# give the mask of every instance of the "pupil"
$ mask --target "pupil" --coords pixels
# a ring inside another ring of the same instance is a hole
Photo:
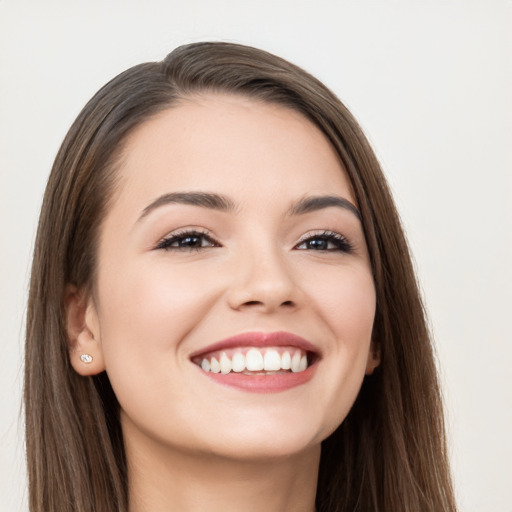
[[[325,240],[317,239],[315,240],[311,240],[309,243],[309,245],[311,249],[325,250],[327,249],[327,243]]]
[[[200,246],[200,238],[196,236],[190,236],[185,238],[180,242],[180,246],[183,247],[195,247]]]

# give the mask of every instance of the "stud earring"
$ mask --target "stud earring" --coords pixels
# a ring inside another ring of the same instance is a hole
[[[81,361],[84,363],[88,364],[92,362],[93,361],[93,357],[89,354],[82,354],[80,357]]]

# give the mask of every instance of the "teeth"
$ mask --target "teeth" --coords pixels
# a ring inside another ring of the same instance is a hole
[[[232,367],[233,371],[239,373],[244,371],[246,367],[246,361],[244,355],[240,353],[236,353],[233,357],[232,362]]]
[[[214,373],[219,373],[221,370],[220,364],[217,360],[216,358],[212,358],[210,365],[211,367],[211,371]]]
[[[246,366],[247,370],[252,371],[260,371],[264,369],[264,362],[263,357],[260,351],[255,349],[252,349],[247,352],[246,359]]]
[[[264,357],[264,365],[263,369],[267,371],[277,371],[281,369],[281,358],[279,354],[276,350],[267,350]]]
[[[300,371],[301,355],[299,351],[298,351],[294,353],[294,354],[291,361],[291,371],[295,373]],[[214,359],[212,361],[212,369],[213,367],[213,363]]]
[[[286,350],[281,354],[276,348],[270,348],[261,350],[256,348],[250,348],[245,355],[241,352],[235,352],[230,359],[226,352],[222,352],[219,356],[208,358],[204,358],[198,363],[205,372],[228,374],[232,372],[241,373],[247,370],[249,372],[274,372],[282,370],[290,370],[294,373],[301,372],[307,369],[308,365],[307,357],[303,351],[299,350],[295,350],[292,357],[290,350]]]
[[[220,367],[221,373],[226,374],[230,373],[232,366],[231,360],[229,359],[225,353],[222,353],[220,360]]]
[[[291,369],[291,356],[289,352],[287,351],[283,353],[281,360],[281,368],[286,370]]]

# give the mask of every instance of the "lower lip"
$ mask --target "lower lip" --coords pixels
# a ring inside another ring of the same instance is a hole
[[[266,375],[249,375],[238,373],[231,373],[227,374],[208,372],[199,369],[205,376],[220,384],[240,389],[244,391],[256,393],[275,393],[284,391],[307,383],[313,376],[318,365],[314,364],[303,371],[295,373],[285,373]]]

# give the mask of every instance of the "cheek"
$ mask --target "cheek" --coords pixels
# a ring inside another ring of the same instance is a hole
[[[174,268],[159,261],[142,266],[140,264],[136,269],[122,268],[103,280],[104,286],[100,293],[103,316],[102,320],[102,337],[120,339],[119,333],[124,339],[123,344],[138,340],[138,346],[143,340],[146,349],[152,346],[172,348],[180,339],[179,332],[185,332],[193,327],[198,321],[216,293],[215,287],[211,282],[206,286],[205,275],[192,275],[185,270],[178,267]],[[126,275],[130,276],[127,280]]]
[[[138,388],[150,391],[155,386],[161,386],[166,377],[183,364],[190,364],[183,354],[181,341],[193,331],[215,302],[218,292],[215,284],[207,281],[206,275],[191,275],[180,268],[174,269],[164,263],[157,261],[133,269],[120,265],[117,270],[103,276],[103,287],[100,291],[100,315],[101,339],[107,371],[120,401],[126,390],[132,393],[136,375]]]
[[[188,423],[176,421],[178,416],[188,409],[183,404],[182,397],[187,394],[187,382],[179,376],[184,374],[185,367],[190,364],[182,343],[194,330],[215,303],[219,293],[217,285],[205,275],[187,272],[182,268],[173,268],[165,261],[153,261],[146,265],[140,265],[135,269],[120,264],[115,272],[104,273],[102,282],[103,286],[99,292],[101,305],[99,309],[102,345],[107,373],[124,415],[152,436],[153,428],[147,420],[157,417],[162,425],[174,425],[173,435],[186,435],[182,430]]]
[[[364,351],[370,340],[376,308],[376,297],[373,279],[370,271],[364,265],[358,267],[336,268],[322,276],[316,275],[314,280],[310,280],[306,285],[313,300],[318,314],[324,321],[326,326],[331,332],[336,341],[337,349],[352,349],[356,351]]]
[[[376,303],[375,289],[371,273],[364,268],[357,269],[339,269],[323,279],[323,285],[319,286],[321,280],[316,280],[316,289],[312,286],[315,309],[323,325],[324,337],[329,340],[322,355],[322,371],[320,375],[323,381],[321,386],[324,400],[318,409],[322,427],[317,438],[320,442],[327,437],[341,424],[348,414],[358,394],[365,375],[366,365],[371,342]]]

